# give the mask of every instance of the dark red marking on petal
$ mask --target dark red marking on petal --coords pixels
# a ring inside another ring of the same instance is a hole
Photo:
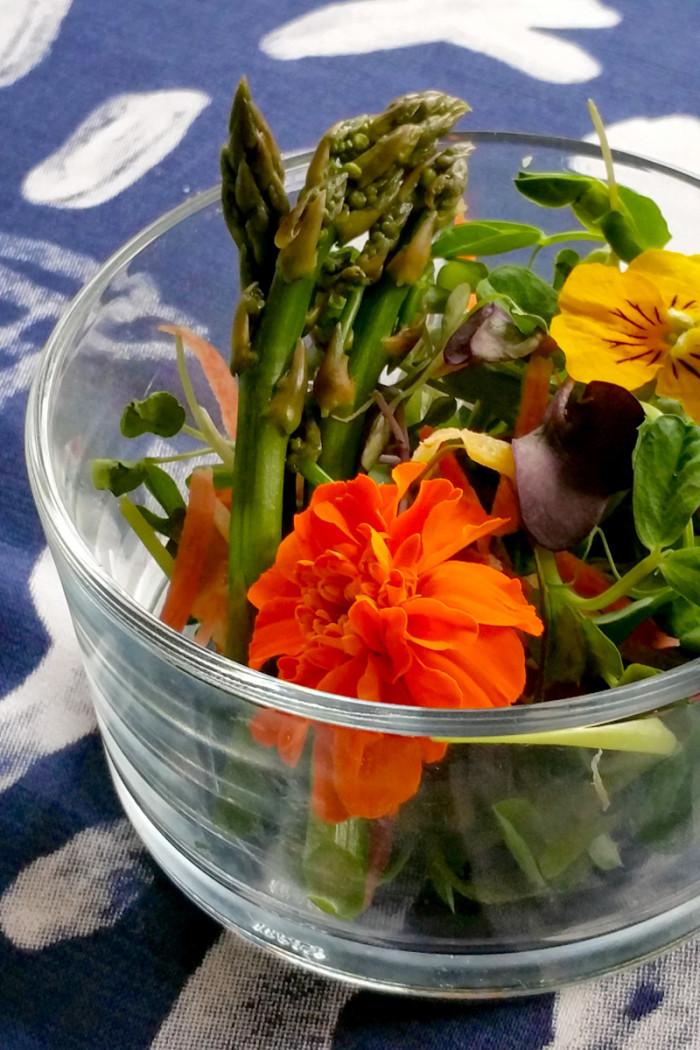
[[[700,379],[700,372],[695,367],[691,365],[685,360],[681,358],[678,362],[695,377]]]

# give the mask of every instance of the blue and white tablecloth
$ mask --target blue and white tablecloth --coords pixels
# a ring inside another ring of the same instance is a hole
[[[157,215],[217,180],[218,151],[235,82],[245,73],[284,150],[309,146],[336,119],[379,106],[401,92],[434,86],[470,99],[473,126],[584,137],[589,131],[585,99],[595,97],[615,145],[700,173],[700,8],[695,0],[605,0],[191,0],[0,0],[0,1050],[396,1050],[682,1050],[700,1047],[700,942],[690,943],[637,970],[553,995],[519,1001],[457,1004],[411,1001],[346,988],[290,967],[222,931],[184,899],[153,866],[126,823],[111,789],[70,623],[31,499],[23,464],[22,429],[27,391],[43,342],[69,300],[107,255]]]

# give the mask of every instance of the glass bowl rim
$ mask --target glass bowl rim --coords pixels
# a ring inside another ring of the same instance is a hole
[[[29,394],[25,426],[25,448],[30,485],[49,541],[94,601],[124,629],[154,649],[161,658],[208,687],[245,698],[258,706],[270,707],[319,722],[399,735],[468,738],[514,736],[604,724],[645,714],[700,692],[700,657],[641,682],[540,704],[486,709],[457,709],[395,706],[318,691],[275,679],[203,648],[162,624],[154,615],[134,601],[96,561],[82,539],[60,497],[47,450],[50,394],[64,357],[99,296],[117,274],[145,248],[168,230],[219,201],[219,186],[199,192],[157,218],[116,250],[98,269],[67,306],[46,343]],[[453,132],[447,140],[551,149],[601,159],[600,146],[580,140],[533,134],[493,131]],[[700,191],[700,179],[689,173],[634,154],[612,151],[615,161],[688,183]],[[308,150],[284,154],[286,174],[303,172],[313,152]]]

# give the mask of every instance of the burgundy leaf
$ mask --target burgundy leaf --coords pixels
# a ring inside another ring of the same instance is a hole
[[[573,381],[568,381],[559,390],[548,407],[540,428],[512,442],[517,486],[523,522],[528,533],[535,542],[548,549],[559,550],[572,547],[584,539],[601,518],[610,495],[632,484],[632,454],[644,413],[640,404],[632,394],[617,385],[598,381],[589,383],[579,396],[575,395]]]

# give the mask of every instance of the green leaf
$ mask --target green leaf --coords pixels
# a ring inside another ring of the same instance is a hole
[[[609,210],[598,222],[599,228],[615,253],[624,261],[629,262],[643,251],[643,247],[637,238],[634,226],[620,210]]]
[[[336,825],[327,823],[310,814],[302,860],[305,886],[309,897],[321,910],[344,919],[353,919],[365,909],[367,867],[369,850],[369,826],[367,821],[359,818],[352,818]]]
[[[633,225],[637,239],[642,246],[644,250],[664,247],[670,239],[670,233],[666,222],[660,209],[653,199],[640,194],[626,186],[618,186],[618,195],[628,219]]]
[[[660,210],[654,201],[624,186],[617,186],[618,206],[611,209],[610,192],[605,183],[591,177],[578,174],[556,173],[531,173],[521,171],[515,179],[516,188],[525,196],[539,205],[555,208],[569,205],[580,222],[590,230],[602,232],[617,255],[625,261],[629,261],[646,249],[664,247],[670,238],[667,225]]]
[[[571,248],[566,248],[559,251],[554,261],[554,273],[552,286],[556,293],[558,292],[571,272],[580,261],[580,254]]]
[[[520,171],[514,180],[515,187],[526,198],[544,207],[557,208],[568,206],[587,199],[589,200],[588,209],[592,207],[591,202],[594,198],[605,203],[600,213],[609,207],[609,197],[605,185],[589,176],[559,172],[553,173],[541,173]]]
[[[186,505],[176,482],[165,470],[153,463],[146,463],[144,480],[147,488],[169,516],[177,512],[184,512]]]
[[[582,620],[582,629],[586,644],[586,669],[591,673],[599,676],[611,687],[616,685],[622,676],[624,668],[621,656],[617,647],[592,620],[584,616]]]
[[[181,536],[185,513],[184,509],[167,517],[162,517],[153,513],[149,508],[139,504],[135,504],[136,508],[147,523],[156,531],[169,538],[179,542]]]
[[[667,583],[683,597],[695,605],[700,607],[700,547],[691,547],[668,552],[661,566],[661,571]]]
[[[618,646],[642,622],[652,616],[660,608],[672,599],[674,593],[668,588],[663,588],[661,591],[630,603],[619,609],[595,617],[595,624]]]
[[[546,627],[544,657],[544,684],[567,683],[579,683],[585,671],[587,660],[587,645],[582,626],[582,617],[567,600],[564,588],[548,587],[546,591]]]
[[[501,829],[504,840],[514,858],[533,887],[539,889],[544,888],[545,883],[535,855],[545,848],[546,842],[539,813],[527,799],[513,797],[494,804],[492,809]]]
[[[621,186],[618,189],[619,204],[618,208],[610,210],[600,217],[597,224],[611,247],[622,260],[629,262],[644,250],[663,247],[668,241],[670,236],[666,223],[658,207],[653,200]]]
[[[145,433],[151,433],[163,437],[171,437],[178,433],[184,424],[186,416],[185,410],[173,395],[166,391],[159,391],[153,393],[143,400],[134,399],[125,408],[120,424],[122,435],[132,439]]]
[[[456,256],[465,255],[487,256],[538,245],[543,236],[542,231],[535,227],[525,224],[491,220],[477,220],[450,227],[440,233],[433,244],[432,252],[434,257],[451,259]]]
[[[647,420],[641,427],[634,455],[633,511],[636,530],[640,540],[650,550],[670,546],[676,541],[700,504],[700,427],[677,416],[663,415],[652,421]]]
[[[668,633],[677,638],[683,647],[700,654],[700,608],[693,603],[688,601],[684,598],[678,597],[664,611],[663,624]]]
[[[575,821],[569,830],[552,841],[539,857],[539,866],[543,876],[549,880],[555,879],[568,869],[582,854],[587,853],[594,842],[612,826],[610,819],[599,814],[590,819]]]
[[[460,284],[466,284],[473,288],[488,274],[488,269],[484,264],[473,260],[466,260],[454,259],[445,263],[440,269],[436,278],[437,287],[449,293]]]
[[[602,833],[595,838],[588,846],[588,853],[595,866],[601,870],[612,870],[624,866],[617,845],[608,833]]]
[[[648,679],[661,673],[661,669],[638,663],[630,663],[627,667],[617,683],[618,687]]]
[[[470,404],[482,403],[488,414],[503,420],[511,426],[515,423],[519,403],[522,379],[522,368],[509,365],[508,370],[503,370],[500,366],[484,364],[474,367],[466,368],[438,380],[435,385],[451,395]]]
[[[697,760],[697,732],[686,741],[686,746],[651,770],[646,779],[646,798],[640,814],[636,837],[640,843],[648,847],[661,849],[680,844],[688,831],[688,824],[693,814],[693,797],[692,782],[693,768]]]
[[[476,288],[477,298],[487,300],[496,296],[503,296],[516,306],[516,313],[508,311],[523,334],[529,335],[538,327],[547,327],[557,309],[557,295],[552,286],[526,267],[505,264],[493,269],[487,277]],[[527,332],[520,324],[526,319],[529,327],[531,321],[536,323]]]
[[[146,465],[143,460],[135,461],[125,461],[105,459],[94,459],[91,466],[92,482],[96,489],[109,491],[118,497],[134,490],[144,481],[146,470]]]

